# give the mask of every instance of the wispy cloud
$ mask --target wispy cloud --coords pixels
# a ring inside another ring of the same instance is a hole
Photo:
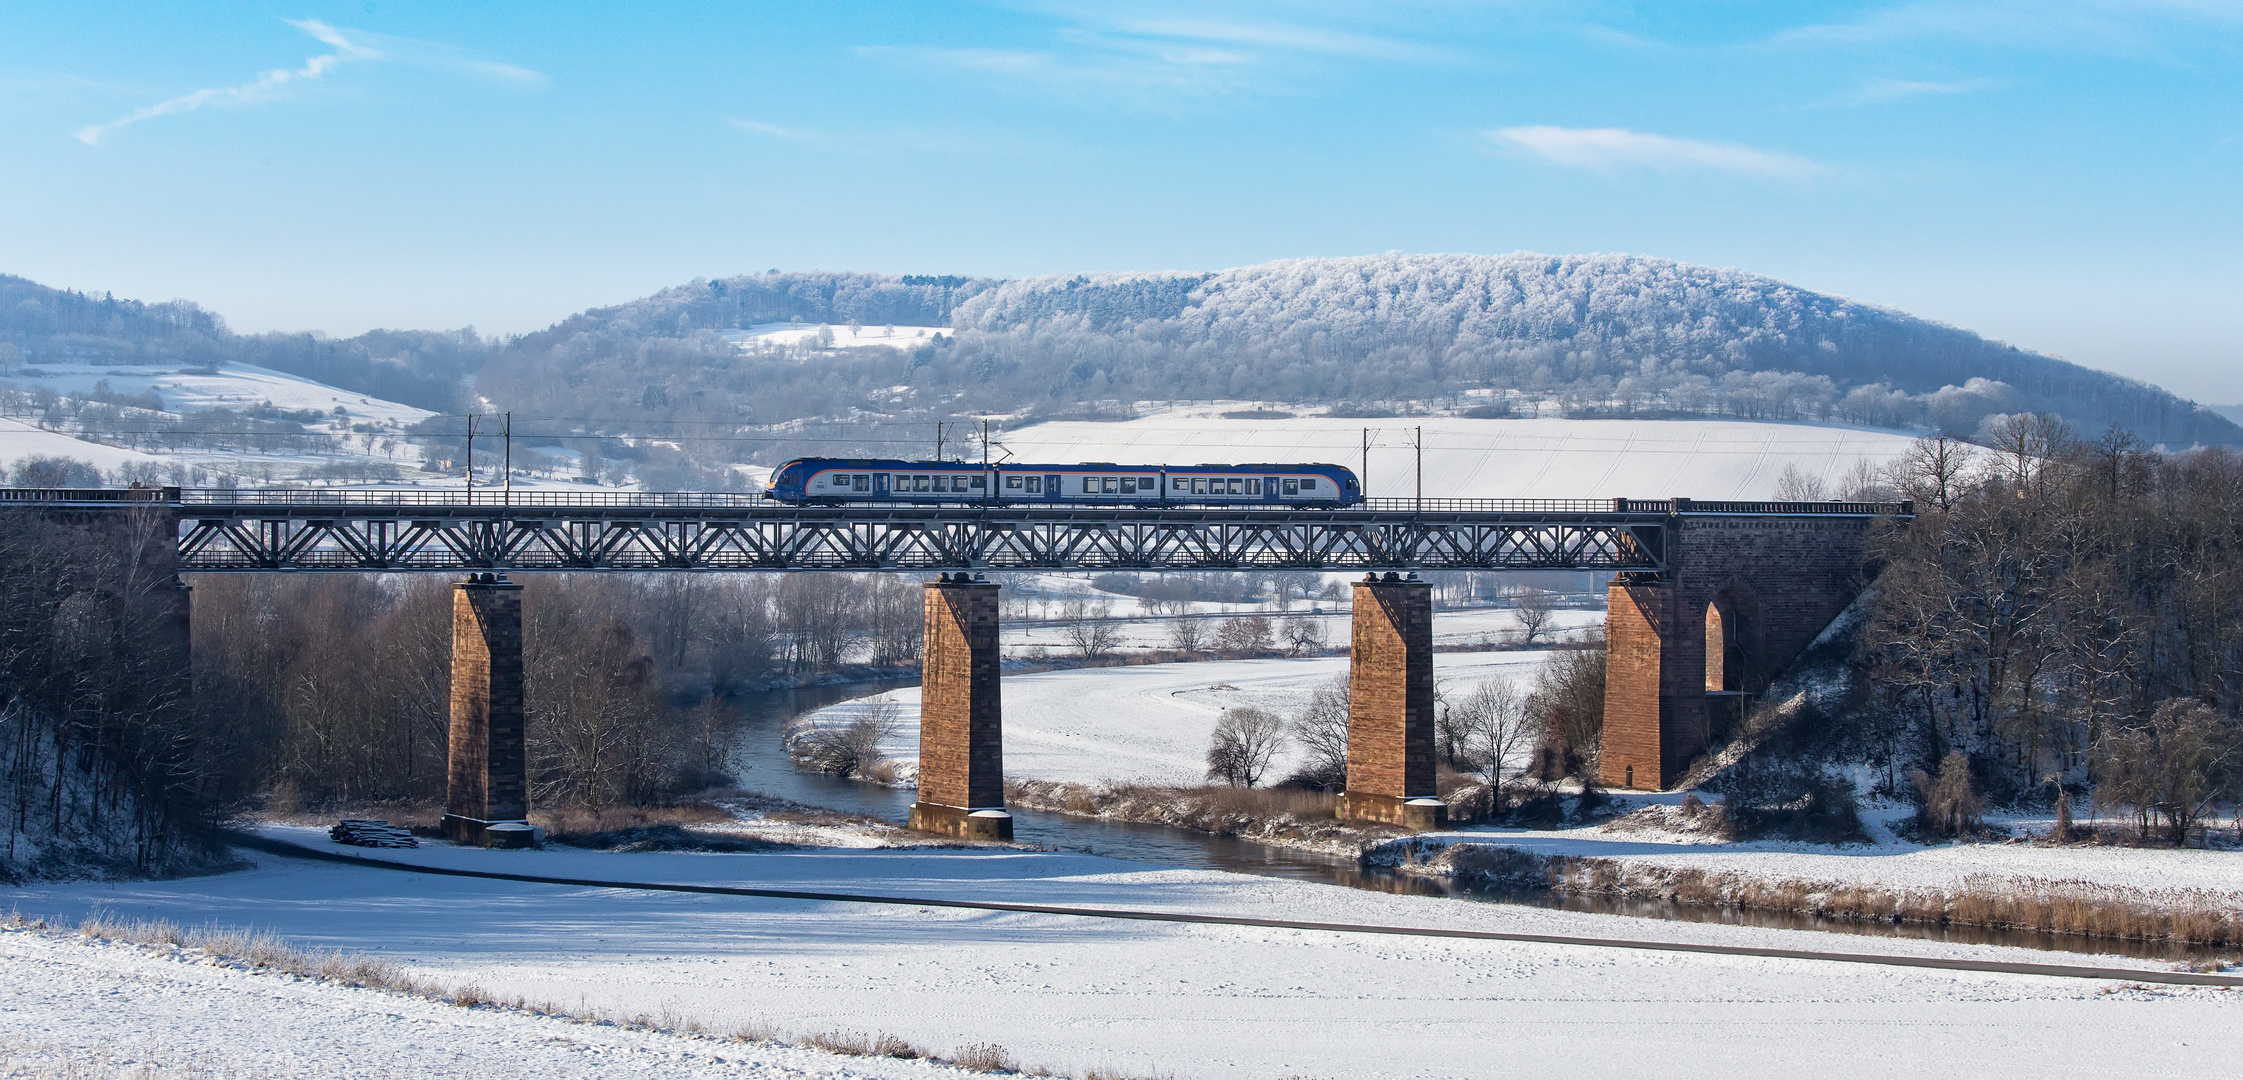
[[[730,126],[742,132],[793,141],[801,141],[808,137],[808,133],[760,121],[737,118],[729,120]]]
[[[2127,53],[2153,49],[2161,38],[2193,27],[2233,25],[2243,21],[2243,5],[2230,0],[1919,0],[1884,9],[1852,22],[1809,25],[1777,35],[1777,42],[1871,43],[1914,38],[1940,38],[1972,41],[1998,47],[2080,49],[2108,53]]]
[[[1054,30],[1050,47],[865,46],[855,50],[863,56],[963,73],[1040,89],[1088,93],[1150,102],[1161,98],[1298,87],[1313,78],[1319,62],[1448,63],[1459,59],[1451,49],[1405,39],[1282,21],[1161,13],[1117,13],[1106,7],[1074,7],[1059,13],[1071,22]]]
[[[282,20],[334,50],[307,58],[300,67],[269,70],[250,82],[232,86],[200,89],[141,108],[111,121],[78,129],[73,136],[87,146],[96,146],[117,130],[155,118],[187,113],[209,106],[246,106],[279,97],[298,84],[318,81],[347,64],[384,61],[452,71],[485,79],[527,87],[543,86],[544,75],[523,67],[464,55],[449,45],[339,29],[319,20]]]
[[[1397,39],[1276,22],[1227,22],[1188,18],[1120,19],[1113,28],[1121,33],[1178,40],[1201,41],[1396,62],[1434,61],[1454,59],[1449,50]]]
[[[1848,107],[1885,104],[1916,97],[1966,94],[2002,85],[2001,81],[1986,79],[1968,79],[1942,82],[1883,79],[1872,79],[1851,91],[1830,100],[1827,104],[1839,107]]]
[[[1560,165],[1609,171],[1627,167],[1645,167],[1666,170],[1702,170],[1803,180],[1830,170],[1804,158],[1740,146],[1635,132],[1619,128],[1570,128],[1540,125],[1501,128],[1483,133],[1492,143],[1531,153]]]

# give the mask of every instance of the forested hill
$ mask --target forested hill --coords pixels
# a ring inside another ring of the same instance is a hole
[[[1011,280],[825,273],[753,275],[694,283],[615,307],[586,312],[509,344],[483,373],[482,393],[582,415],[611,415],[622,400],[649,416],[770,423],[798,417],[1026,409],[1048,415],[1112,414],[1139,400],[1230,398],[1329,406],[1369,416],[1435,402],[1582,416],[1712,415],[1930,425],[1968,436],[1991,414],[2056,411],[2085,433],[2116,423],[2157,444],[2243,443],[2243,427],[2151,385],[1994,342],[1964,330],[1743,273],[1641,257],[1512,255],[1402,255],[1290,260],[1211,273],[1108,274]],[[955,326],[954,336],[913,351],[738,348],[718,331],[775,321]]]
[[[465,399],[465,377],[479,367],[495,342],[482,341],[473,331],[373,331],[344,341],[306,333],[233,334],[219,316],[183,299],[154,304],[50,288],[19,277],[0,275],[0,361],[33,365],[42,363],[169,364],[204,368],[238,361],[278,370],[371,396],[438,411],[457,411]]]

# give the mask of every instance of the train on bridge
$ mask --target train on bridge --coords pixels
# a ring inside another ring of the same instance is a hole
[[[1360,483],[1354,471],[1333,464],[1212,464],[1184,466],[1095,463],[1051,464],[1004,463],[985,465],[960,462],[805,458],[789,461],[774,471],[766,493],[770,499],[796,505],[875,503],[1064,506],[1071,505],[1155,507],[1176,505],[1327,508],[1356,506],[1364,501]]]

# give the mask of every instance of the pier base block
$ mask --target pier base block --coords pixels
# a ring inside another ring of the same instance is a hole
[[[1442,829],[1447,826],[1447,804],[1438,798],[1408,798],[1374,793],[1342,792],[1339,798],[1337,817],[1342,820],[1388,824],[1419,831]]]
[[[1013,820],[1010,814],[998,809],[968,810],[963,808],[919,802],[910,807],[909,825],[913,829],[966,840],[1008,842],[1013,839]]]

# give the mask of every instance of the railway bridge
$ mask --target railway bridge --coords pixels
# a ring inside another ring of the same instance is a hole
[[[1865,543],[1876,522],[1912,516],[1909,503],[1381,499],[1342,509],[1295,507],[799,506],[741,494],[383,490],[0,490],[0,507],[100,522],[138,521],[141,533],[167,538],[163,556],[174,573],[416,572],[455,575],[447,832],[466,843],[527,843],[520,587],[510,576],[528,572],[926,572],[920,789],[913,826],[962,837],[1009,838],[1012,819],[1004,812],[997,584],[986,575],[1004,570],[1339,571],[1365,574],[1353,587],[1349,744],[1341,817],[1428,829],[1446,822],[1435,788],[1431,587],[1422,570],[1608,570],[1608,671],[1600,781],[1610,787],[1664,789],[1707,749],[1712,711],[1760,692],[1855,598],[1871,572]],[[182,633],[189,603],[181,585]]]

